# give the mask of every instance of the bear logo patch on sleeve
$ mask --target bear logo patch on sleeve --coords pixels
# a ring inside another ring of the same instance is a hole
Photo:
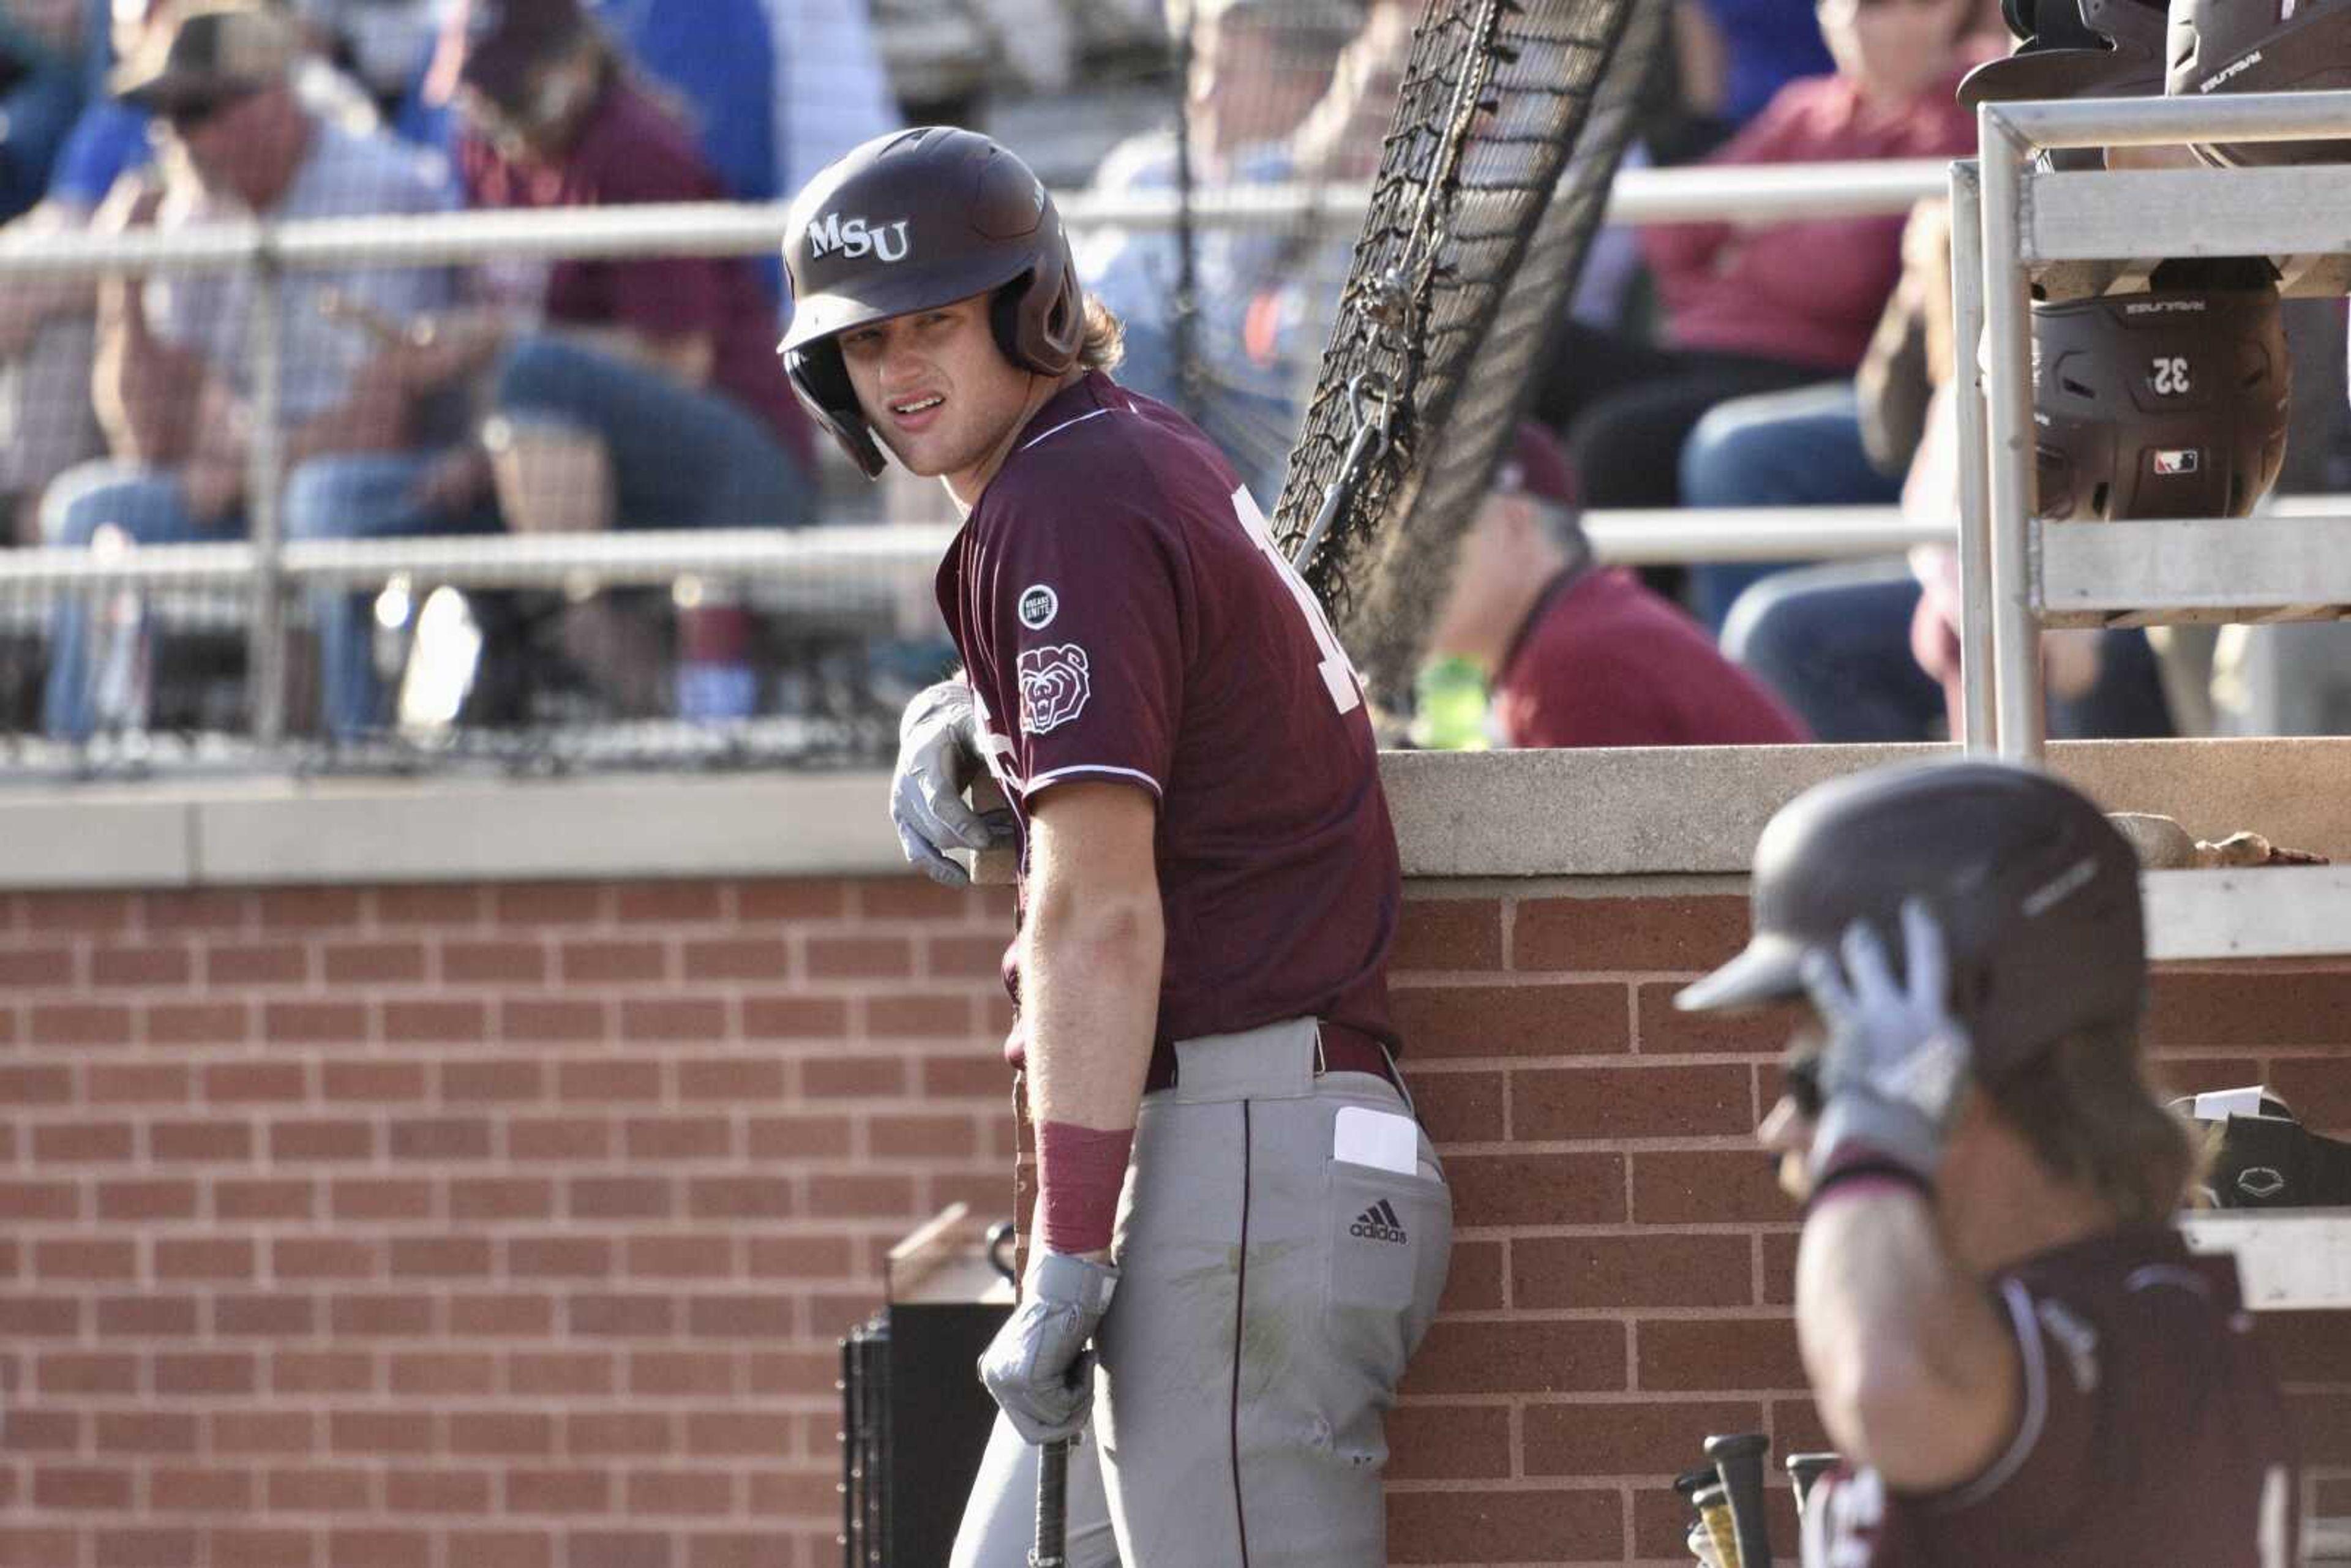
[[[1019,682],[1021,705],[1020,727],[1027,734],[1043,735],[1078,716],[1090,696],[1089,661],[1085,650],[1075,643],[1045,646],[1024,651],[1019,660]]]

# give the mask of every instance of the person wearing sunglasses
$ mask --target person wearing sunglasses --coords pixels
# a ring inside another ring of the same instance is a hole
[[[1917,1568],[1929,1563],[2026,1563],[2049,1568],[2165,1563],[2211,1568],[2285,1568],[2294,1553],[2299,1475],[2282,1397],[2228,1257],[2191,1256],[2172,1223],[2194,1166],[2188,1134],[2148,1087],[2140,1032],[2148,978],[2137,862],[2130,845],[2089,800],[2046,773],[2000,762],[1941,760],[1872,768],[1814,787],[1774,815],[1753,857],[1751,938],[1741,954],[1676,997],[1685,1011],[1809,1004],[1782,1096],[1758,1134],[1804,1213],[1794,1284],[1797,1338],[1820,1416],[1844,1463],[1818,1484],[1803,1511],[1807,1568]]]

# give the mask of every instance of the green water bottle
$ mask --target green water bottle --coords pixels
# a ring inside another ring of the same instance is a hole
[[[1489,747],[1485,725],[1489,696],[1485,674],[1478,664],[1466,657],[1451,656],[1431,662],[1420,671],[1416,685],[1416,709],[1409,734],[1414,746],[1429,750],[1481,750]]]

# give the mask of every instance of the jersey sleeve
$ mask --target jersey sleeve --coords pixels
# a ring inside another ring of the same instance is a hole
[[[1113,500],[1096,517],[1083,516],[1082,502],[1058,507],[1069,516],[1012,516],[987,576],[987,616],[997,658],[990,719],[1026,796],[1071,779],[1124,782],[1165,797],[1181,711],[1189,624],[1188,576],[1176,538]]]

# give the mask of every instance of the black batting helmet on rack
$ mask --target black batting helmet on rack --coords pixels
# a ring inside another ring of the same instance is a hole
[[[2022,41],[2016,53],[1980,64],[1961,80],[1957,97],[1970,110],[1984,102],[2099,97],[2156,96],[2163,93],[2167,0],[2008,0],[2004,7],[2010,25]],[[2100,149],[2063,149],[2042,154],[2043,162],[2057,170],[2095,169],[2104,165]]]
[[[2156,270],[2153,290],[2033,306],[2034,416],[2037,427],[2038,516],[2051,521],[2243,517],[2273,484],[2284,455],[2291,371],[2277,294],[2264,261],[2168,262]],[[2215,286],[2214,268],[2234,268],[2239,287]],[[2203,270],[2205,287],[2184,287]]]
[[[2128,842],[2089,800],[2048,774],[2021,766],[1976,759],[1883,766],[1817,784],[1778,811],[1764,829],[1752,859],[1750,939],[1741,953],[1674,998],[1681,1010],[1739,1009],[1802,998],[1802,955],[1815,946],[1834,950],[1853,922],[1868,921],[1894,956],[1901,953],[1899,909],[1908,897],[1924,899],[1945,936],[1953,1016],[1970,1030],[1977,1075],[1993,1080],[2072,1034],[2099,1028],[2130,1039],[2143,1010],[2147,982],[2137,860]]]
[[[995,290],[992,319],[998,345],[1012,363],[1045,375],[1060,375],[1074,365],[1085,333],[1083,303],[1066,233],[1044,185],[1019,158],[985,136],[955,128],[925,127],[889,133],[852,150],[816,176],[791,204],[783,252],[792,296],[793,318],[779,349],[799,399],[870,478],[881,475],[883,457],[855,396],[835,340],[848,329]]]
[[[2169,15],[2168,94],[2186,98],[2227,94],[2351,89],[2351,0],[2300,0],[2299,5],[2273,0],[2172,0]],[[2252,166],[2351,161],[2351,141],[2193,143],[2198,157],[2218,166]]]

